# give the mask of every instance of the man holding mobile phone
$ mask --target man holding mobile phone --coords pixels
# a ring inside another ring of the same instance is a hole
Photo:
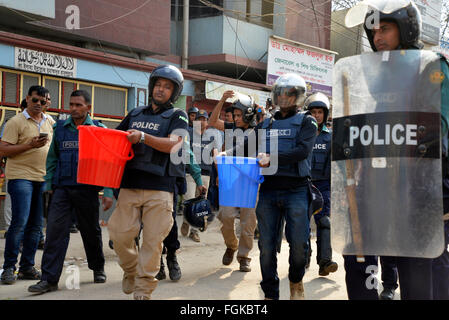
[[[20,243],[23,239],[23,247],[18,275],[18,279],[26,279],[33,280],[40,279],[41,274],[34,266],[34,260],[40,236],[40,231],[42,227],[43,215],[42,195],[45,187],[46,160],[53,132],[52,123],[42,110],[47,103],[47,96],[48,90],[41,86],[31,86],[26,97],[27,107],[22,113],[16,115],[7,122],[0,144],[5,155],[8,159],[6,166],[6,176],[8,180],[8,192],[11,196],[12,208],[12,219],[6,238],[3,267],[4,271],[1,276],[1,283],[6,284],[12,284],[16,281],[15,272]],[[47,133],[47,136],[40,136],[40,133]]]

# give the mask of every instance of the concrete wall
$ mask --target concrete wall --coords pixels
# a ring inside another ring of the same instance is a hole
[[[128,110],[132,109],[136,106],[137,100],[137,88],[147,89],[150,73],[142,71],[120,67],[90,61],[81,59],[77,59],[77,80],[81,80],[100,83],[128,88]],[[6,45],[0,44],[0,66],[3,67],[14,69],[14,47]],[[194,96],[194,82],[190,80],[185,80],[182,95],[189,96]]]
[[[200,56],[224,53],[254,60],[257,60],[264,55],[268,47],[268,37],[273,34],[271,29],[226,16],[216,16],[212,17],[195,19],[190,20],[189,35],[189,56]],[[261,61],[266,63],[266,55]]]
[[[55,0],[37,0],[39,1],[33,0],[0,0],[0,6],[4,6],[8,8],[20,11],[25,14],[31,14],[37,16],[41,16],[42,18],[53,19],[55,18]]]
[[[217,54],[223,53],[223,16],[214,16],[216,17],[199,18],[190,20],[189,29],[189,56],[197,56]],[[182,23],[178,27],[178,33],[181,33],[181,45],[182,43]]]
[[[117,46],[127,47],[141,51],[145,51],[158,54],[170,54],[170,16],[171,8],[170,1],[151,1],[144,6],[145,0],[110,0],[106,1],[102,0],[58,0],[56,3],[56,18],[44,22],[58,27],[57,29],[70,34],[87,38],[112,43]],[[80,29],[72,30],[63,30],[66,26],[66,20],[71,16],[65,12],[69,5],[75,5],[79,7],[80,25]],[[36,5],[42,1],[35,0]]]
[[[225,53],[253,60],[259,60],[264,55],[268,48],[268,39],[273,33],[272,29],[262,27],[258,25],[228,17],[223,17],[223,53]],[[267,62],[267,57],[266,55],[260,62]]]
[[[336,11],[332,13],[331,36],[331,50],[340,53],[336,57],[336,61],[342,58],[350,56],[357,55],[363,52],[371,51],[370,45],[368,39],[367,39],[362,25],[357,26],[349,29],[344,26],[344,22],[345,16],[348,10],[342,10]]]

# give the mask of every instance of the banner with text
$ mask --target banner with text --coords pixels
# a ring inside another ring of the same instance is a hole
[[[76,78],[77,72],[77,59],[71,57],[67,57],[23,48],[15,47],[15,68],[31,72],[41,73],[50,75],[73,78]]]
[[[300,74],[308,84],[308,91],[319,91],[329,96],[332,96],[332,72],[335,59],[335,55],[307,47],[294,44],[276,38],[270,37],[268,51],[267,80],[267,85],[273,85],[277,78],[285,73],[294,72]]]
[[[264,107],[266,106],[266,101],[270,96],[270,92],[266,91],[256,90],[222,83],[206,80],[206,98],[214,100],[220,100],[224,92],[230,90],[246,95],[251,95],[254,99],[255,103]]]

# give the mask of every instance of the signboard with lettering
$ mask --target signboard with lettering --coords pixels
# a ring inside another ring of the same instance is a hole
[[[22,48],[15,47],[15,68],[18,69],[27,71],[63,77],[76,78],[77,72],[77,59],[75,58],[57,55],[49,53]]]
[[[206,80],[206,87],[205,85],[206,97],[208,99],[217,100],[221,99],[224,92],[230,90],[246,95],[251,95],[254,99],[255,103],[264,107],[265,107],[267,99],[270,97],[270,92],[266,91],[256,90],[222,83]]]
[[[280,39],[276,37],[270,37],[268,51],[267,80],[267,85],[273,85],[278,77],[286,73],[292,72],[300,74],[308,84],[308,91],[319,91],[329,96],[332,96],[332,74],[335,58],[335,54],[326,50],[322,50]]]

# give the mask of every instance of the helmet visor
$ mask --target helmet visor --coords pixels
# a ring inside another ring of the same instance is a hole
[[[232,102],[234,104],[238,102],[244,106],[252,106],[253,102],[251,97],[248,95],[242,94],[238,92],[237,91],[234,95]]]
[[[406,7],[413,2],[410,0],[365,0],[350,9],[346,15],[345,20],[345,25],[349,28],[359,25],[365,22],[366,15],[370,9],[370,8],[376,10],[385,14],[389,14],[395,11]]]
[[[287,108],[298,104],[298,99],[304,97],[305,91],[304,87],[296,86],[276,86],[272,92],[272,100],[275,106],[278,106],[282,108]]]

